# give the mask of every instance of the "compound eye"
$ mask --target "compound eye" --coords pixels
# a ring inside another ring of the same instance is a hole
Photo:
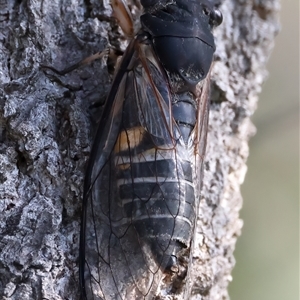
[[[216,9],[215,9],[210,12],[210,24],[213,26],[218,26],[222,23],[223,19],[223,16],[220,10]]]

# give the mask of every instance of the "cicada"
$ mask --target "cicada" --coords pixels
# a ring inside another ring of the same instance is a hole
[[[80,240],[80,285],[82,299],[154,299],[158,293],[179,293],[189,273],[189,260],[199,202],[208,123],[209,95],[209,75],[215,49],[214,38],[212,32],[213,28],[222,22],[222,15],[209,1],[191,0],[156,1],[150,0],[142,0],[143,13],[140,18],[140,29],[131,40],[117,67],[112,86],[105,105],[93,145],[85,177]],[[116,15],[121,14],[119,18],[122,28],[130,34],[133,26],[123,2],[119,0],[112,3]],[[189,298],[188,292],[184,292],[184,297]],[[182,286],[178,285],[179,280],[183,282]]]

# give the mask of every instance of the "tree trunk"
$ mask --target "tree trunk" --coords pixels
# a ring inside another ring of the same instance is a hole
[[[95,101],[104,98],[110,88],[111,78],[103,61],[99,61],[64,76],[59,76],[40,70],[41,63],[62,69],[110,45],[126,45],[115,22],[111,17],[110,4],[105,0],[46,0],[42,1],[26,0],[0,0],[0,105],[0,150],[0,211],[0,299],[79,299],[78,284],[79,227],[84,171],[91,147],[96,118],[90,116],[90,105]],[[227,289],[235,261],[233,255],[236,240],[241,231],[242,222],[239,218],[239,211],[242,205],[240,190],[246,171],[246,161],[248,154],[248,140],[255,130],[249,118],[254,112],[261,86],[266,76],[266,65],[278,27],[277,13],[279,8],[278,0],[226,0],[220,8],[224,18],[223,24],[215,30],[217,50],[212,75],[212,86],[209,131],[202,196],[197,224],[196,247],[193,266],[195,280],[192,299],[229,299]]]

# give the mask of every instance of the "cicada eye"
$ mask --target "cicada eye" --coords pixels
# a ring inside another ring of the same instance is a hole
[[[210,24],[213,26],[218,26],[222,23],[223,19],[223,16],[220,10],[216,9],[215,9],[210,12]]]

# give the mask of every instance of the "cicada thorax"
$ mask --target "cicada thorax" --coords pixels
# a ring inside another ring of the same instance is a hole
[[[195,88],[197,84],[207,76],[212,63],[215,46],[212,30],[215,20],[219,15],[215,13],[215,10],[209,10],[202,2],[193,0],[189,1],[177,0],[167,5],[154,11],[149,1],[144,1],[147,8],[145,13],[141,17],[142,28],[151,34],[153,45],[159,59],[164,67],[168,72],[172,89],[179,93],[186,90],[189,90],[195,93]]]

